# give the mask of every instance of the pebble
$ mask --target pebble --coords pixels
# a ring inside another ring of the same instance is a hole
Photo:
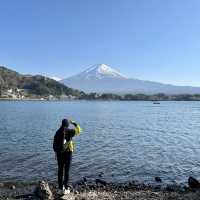
[[[74,191],[74,195],[75,193],[76,195],[80,193],[78,191]]]
[[[12,190],[15,190],[16,189],[15,185],[14,185],[10,186],[11,191]]]
[[[4,183],[0,183],[0,187],[4,187]]]

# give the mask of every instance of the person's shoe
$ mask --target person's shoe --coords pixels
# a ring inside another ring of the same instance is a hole
[[[64,194],[64,190],[60,189],[58,191],[58,195],[63,195]]]
[[[70,188],[68,186],[65,190],[64,188],[63,194],[65,195],[70,194]]]

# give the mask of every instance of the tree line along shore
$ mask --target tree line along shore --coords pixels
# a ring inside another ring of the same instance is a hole
[[[5,94],[5,91],[2,96],[0,92],[0,100],[50,100],[62,101],[69,100],[102,100],[109,101],[107,100],[120,101],[151,101],[155,102],[160,101],[200,101],[200,94],[193,94],[195,95],[189,94],[170,95],[160,94],[147,95],[145,94],[128,94],[122,95],[118,94],[106,93],[101,94],[95,93],[89,93],[89,94],[82,92],[75,94],[77,95],[71,94],[68,95],[64,94],[59,95],[55,94],[37,94],[19,93],[19,90],[14,90],[9,89],[9,92]]]

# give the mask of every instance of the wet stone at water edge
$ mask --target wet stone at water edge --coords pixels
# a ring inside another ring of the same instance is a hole
[[[159,177],[155,177],[155,181],[158,182],[162,182],[162,179]]]
[[[40,181],[39,184],[36,189],[35,194],[43,200],[51,200],[53,199],[53,195],[47,182],[43,181]]]

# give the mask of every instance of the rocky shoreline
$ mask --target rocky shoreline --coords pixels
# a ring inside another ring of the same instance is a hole
[[[67,199],[74,200],[92,200],[96,199],[105,200],[123,199],[130,200],[189,200],[196,200],[200,199],[200,191],[197,187],[192,189],[189,187],[176,185],[172,185],[162,186],[161,185],[155,186],[140,184],[139,185],[132,182],[121,184],[107,183],[103,180],[97,178],[95,182],[89,182],[85,177],[83,179],[71,185],[71,193],[67,197]],[[35,200],[44,199],[48,200],[53,199],[62,199],[57,193],[57,188],[56,183],[42,181],[42,182],[5,182],[0,182],[0,199],[11,200],[17,199],[26,200]]]

